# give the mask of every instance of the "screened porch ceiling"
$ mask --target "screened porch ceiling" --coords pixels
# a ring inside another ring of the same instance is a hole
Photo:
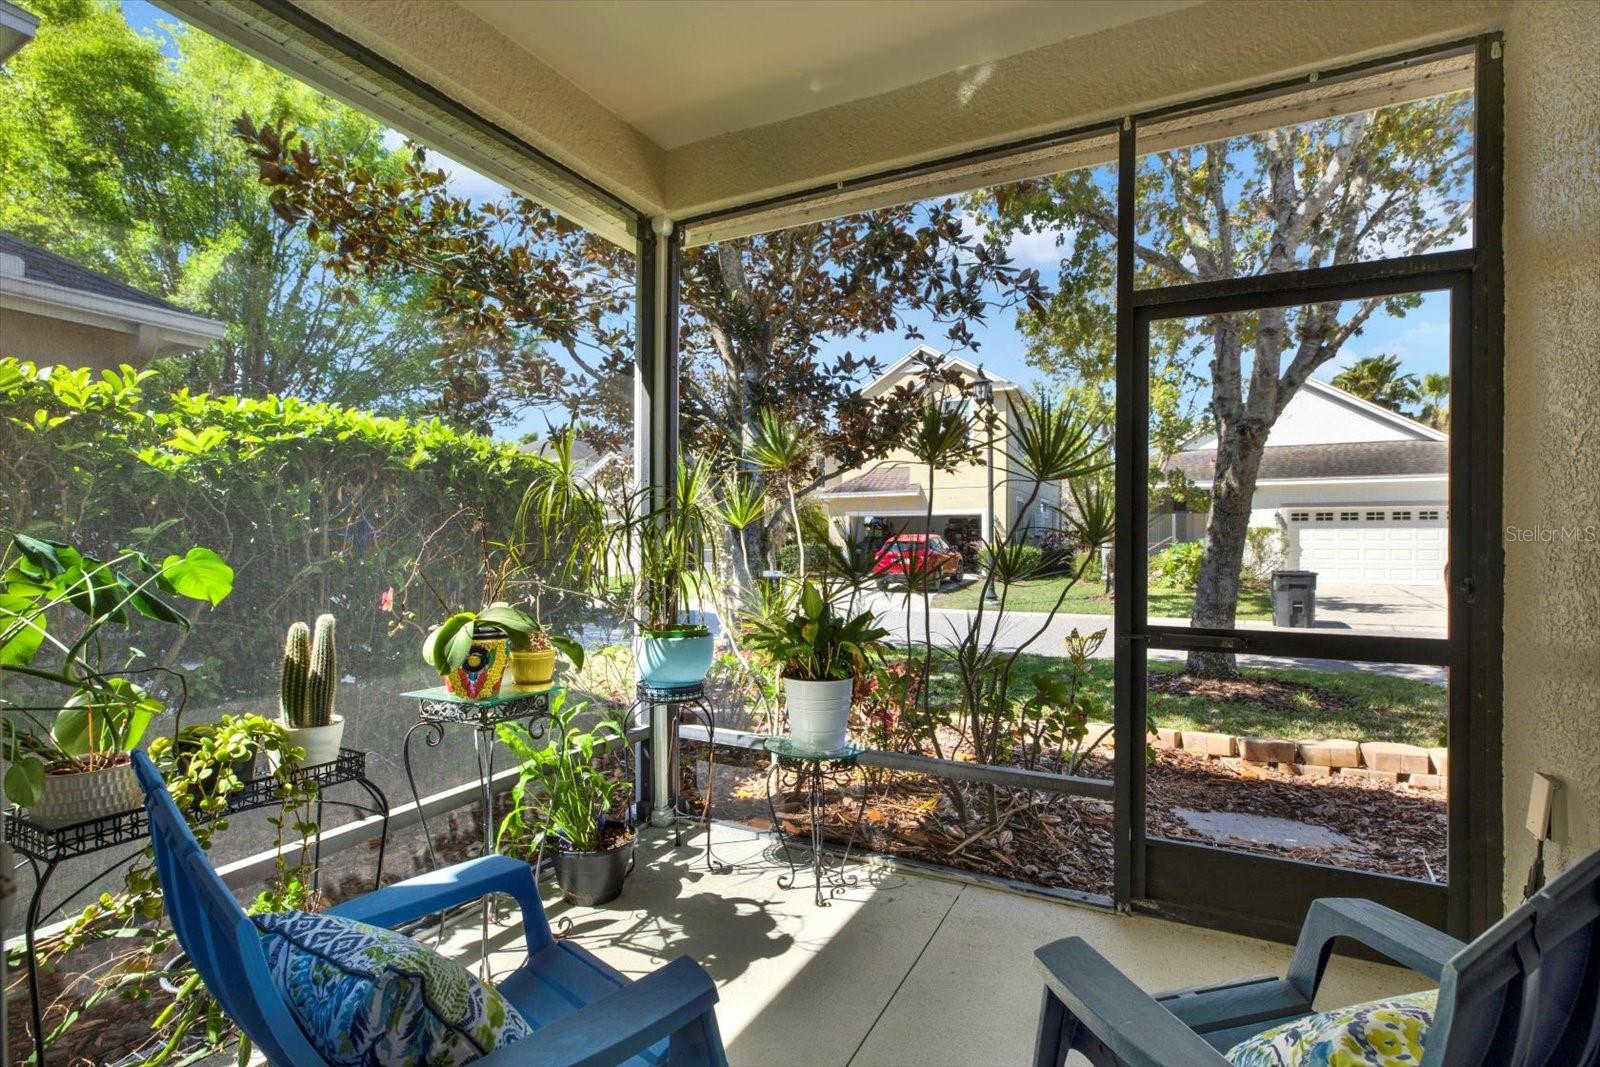
[[[1141,3],[959,2],[740,5],[722,2],[520,3],[500,0],[159,0],[173,12],[282,67],[623,245],[633,247],[637,216],[691,222],[686,241],[695,244],[1106,161],[1115,139],[1091,128],[1189,99],[1335,70],[1345,64],[1466,38],[1501,23],[1505,4],[1489,0],[1363,5],[1358,18],[1344,5],[1162,0]],[[1438,63],[1377,73],[1350,85],[1333,78],[1292,97],[1166,121],[1161,148],[1465,87],[1465,67]],[[1039,140],[1028,153],[1010,150],[1029,137]],[[894,182],[857,183],[891,171]],[[968,153],[958,166],[929,165]]]

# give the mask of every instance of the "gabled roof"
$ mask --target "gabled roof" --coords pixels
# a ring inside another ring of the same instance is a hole
[[[917,360],[935,358],[963,373],[967,377],[975,379],[984,372],[981,366],[957,356],[940,352],[927,344],[918,344],[862,389],[862,395],[870,398],[881,394],[891,388],[899,378],[903,377]],[[988,376],[996,392],[1006,392],[1019,391],[1020,387],[1007,379],[992,375]]]
[[[192,312],[117,280],[73,262],[8,232],[0,232],[0,255],[14,256],[22,262],[22,277],[72,290],[167,310],[188,315]]]
[[[1448,441],[1448,434],[1383,406],[1354,395],[1330,383],[1309,377],[1291,401],[1292,405],[1301,394],[1308,394],[1337,405],[1389,430],[1390,437],[1396,432],[1411,440]],[[1180,446],[1180,451],[1204,451],[1215,443],[1215,428],[1208,427],[1192,436]]]
[[[38,17],[4,0],[0,0],[0,64],[19,50],[35,36],[39,23]]]
[[[834,497],[868,495],[915,495],[921,492],[912,482],[907,469],[901,465],[885,465],[841,482],[821,493],[822,497]]]
[[[1257,478],[1258,484],[1270,481],[1430,476],[1445,477],[1448,471],[1448,441],[1416,440],[1273,446],[1265,447]],[[1167,469],[1180,472],[1202,488],[1209,486],[1212,479],[1216,454],[1214,450],[1179,452],[1168,461]]]

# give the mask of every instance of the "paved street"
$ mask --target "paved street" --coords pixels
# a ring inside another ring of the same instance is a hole
[[[1333,635],[1355,633],[1418,637],[1445,637],[1443,588],[1399,586],[1368,586],[1318,590],[1316,631]],[[1112,659],[1111,615],[1061,614],[1050,620],[1044,613],[1006,612],[995,645],[1004,649],[1023,647],[1036,654],[1063,655],[1063,640],[1074,628],[1084,633],[1105,628],[1109,633],[1097,656]],[[1434,666],[1364,663],[1334,658],[1293,659],[1240,655],[1241,666],[1290,666],[1321,670],[1362,670],[1444,684],[1447,672]],[[954,644],[969,626],[970,611],[933,609],[927,630],[935,644]],[[902,595],[874,594],[869,601],[897,642],[907,640],[906,598]],[[915,641],[924,637],[921,598],[913,599],[909,633]],[[1152,649],[1150,659],[1176,661],[1184,659],[1184,653]],[[1187,618],[1151,618],[1152,624],[1188,626]],[[1269,622],[1243,622],[1241,629],[1275,629]],[[985,613],[985,635],[994,634],[994,615]]]

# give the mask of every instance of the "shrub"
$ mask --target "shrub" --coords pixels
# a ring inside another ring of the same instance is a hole
[[[1204,554],[1204,544],[1198,540],[1172,544],[1150,559],[1149,572],[1151,583],[1179,589],[1191,590],[1196,587]]]
[[[157,663],[221,662],[219,685],[228,692],[258,694],[274,689],[281,635],[292,621],[338,611],[347,670],[359,676],[411,663],[419,640],[410,629],[397,633],[396,597],[415,561],[421,561],[441,598],[475,607],[482,592],[480,541],[510,529],[523,487],[549,461],[431,419],[414,421],[292,399],[146,393],[150,372],[67,370],[41,373],[32,363],[0,358],[0,527],[71,540],[96,554],[121,544],[151,551],[201,543],[224,555],[236,569],[234,595],[208,616],[206,626],[170,637],[144,626],[129,637]]]

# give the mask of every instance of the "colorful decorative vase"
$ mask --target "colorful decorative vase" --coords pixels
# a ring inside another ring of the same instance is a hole
[[[444,686],[455,696],[471,699],[494,696],[499,692],[502,678],[509,662],[509,641],[499,628],[477,627],[474,631],[472,645],[463,664],[443,677]]]

